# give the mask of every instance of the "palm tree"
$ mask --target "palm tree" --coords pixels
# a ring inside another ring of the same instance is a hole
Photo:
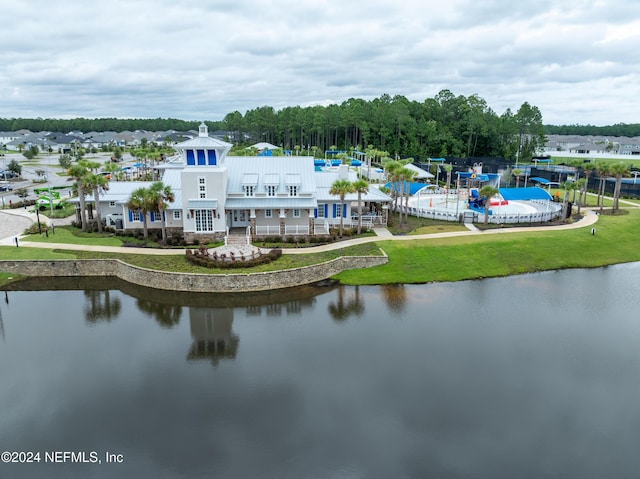
[[[410,185],[413,179],[417,174],[417,172],[404,166],[400,169],[399,174],[400,178],[402,178],[404,187],[403,190],[403,195],[405,202],[405,224],[408,224],[408,199],[410,195]],[[402,224],[402,207],[400,210],[400,224]]]
[[[345,179],[339,179],[334,181],[330,188],[329,193],[331,195],[339,196],[340,200],[338,207],[342,208],[345,200],[346,195],[354,191],[353,186],[351,182]],[[340,221],[339,236],[342,237],[343,233],[343,226],[344,214],[340,214]]]
[[[446,193],[445,200],[446,208],[448,208],[448,202],[450,185],[452,177],[452,172],[453,166],[450,164],[446,164],[442,166],[447,175],[446,186]]]
[[[582,166],[583,171],[585,180],[586,180],[581,191],[581,196],[584,198],[581,200],[583,206],[586,206],[587,200],[587,192],[589,179],[592,174],[596,169],[596,164],[592,161],[587,162],[589,163],[584,163]]]
[[[139,211],[143,220],[143,229],[145,242],[148,238],[147,213],[154,208],[156,204],[151,196],[149,188],[140,187],[132,192],[127,202],[127,206],[130,210]]]
[[[384,168],[386,172],[387,179],[391,184],[391,195],[394,200],[394,206],[393,208],[394,212],[397,208],[398,188],[399,174],[398,176],[399,171],[402,166],[399,161],[389,159],[383,163]]]
[[[578,206],[577,215],[580,216],[581,209],[582,195],[583,190],[586,190],[586,186],[588,181],[587,178],[580,178],[575,182],[576,188],[579,192],[577,206]]]
[[[109,174],[110,178],[110,180],[121,180],[122,175],[122,171],[120,166],[116,163],[110,162],[103,166],[103,171]]]
[[[564,190],[563,203],[562,212],[563,210],[563,222],[567,217],[567,209],[568,197],[571,191],[575,186],[574,182],[568,180],[560,183],[559,187]]]
[[[68,175],[72,177],[76,182],[80,205],[81,225],[82,232],[87,232],[86,202],[85,204],[85,188],[84,184],[86,176],[89,174],[89,171],[84,163],[81,161],[76,164],[71,166],[67,171]]]
[[[360,179],[355,181],[352,185],[353,190],[358,196],[358,223],[357,234],[359,235],[361,234],[362,218],[362,194],[367,194],[369,190],[369,184],[365,179]]]
[[[598,196],[598,206],[600,206],[600,212],[603,208],[604,190],[605,190],[606,178],[609,173],[609,164],[606,162],[598,162],[596,165],[596,173],[599,179]]]
[[[162,237],[162,241],[166,242],[167,238],[166,229],[165,211],[169,203],[173,202],[175,198],[170,186],[163,184],[162,181],[157,181],[152,184],[149,189],[150,195],[155,204],[154,211],[158,213],[161,217]]]
[[[489,210],[491,199],[499,193],[498,189],[494,187],[489,185],[484,185],[479,191],[479,196],[485,198],[485,214],[484,225],[488,225]]]
[[[85,177],[85,187],[93,192],[97,221],[98,232],[102,233],[100,198],[100,193],[109,189],[109,182],[106,177],[100,174],[89,173]]]
[[[613,203],[613,211],[616,212],[619,210],[619,199],[621,192],[622,177],[628,175],[629,171],[627,167],[624,163],[621,162],[610,165],[609,171],[615,178],[615,183]]]
[[[513,168],[512,173],[516,178],[516,188],[520,187],[519,186],[520,176],[522,172],[522,170],[520,169],[514,169]]]

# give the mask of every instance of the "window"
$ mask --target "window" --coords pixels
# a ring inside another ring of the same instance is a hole
[[[140,211],[132,211],[131,221],[135,221],[139,222],[142,221]]]
[[[272,210],[270,209],[266,209],[265,212],[265,218],[272,218]]]
[[[213,214],[212,210],[194,210],[195,228],[197,232],[213,231]]]
[[[275,197],[276,196],[277,186],[275,185],[268,185],[267,188],[267,196],[271,197]]]
[[[289,185],[288,188],[289,196],[293,197],[297,197],[298,195],[298,186],[296,185]]]
[[[325,216],[325,204],[318,203],[317,213],[317,217],[320,218],[324,218]]]
[[[246,197],[253,197],[254,195],[254,186],[252,185],[245,185],[244,188]]]
[[[342,205],[338,204],[337,206],[336,204],[336,213],[335,217],[338,218],[342,217]]]
[[[199,199],[203,199],[207,197],[206,180],[204,177],[200,177],[199,179],[198,177],[198,183]]]
[[[114,201],[110,201],[109,204],[110,207],[114,207],[116,206],[116,202]]]
[[[174,210],[173,213],[173,219],[176,220],[180,220],[181,218],[181,211],[179,210]]]
[[[293,209],[293,218],[300,218],[300,209]]]

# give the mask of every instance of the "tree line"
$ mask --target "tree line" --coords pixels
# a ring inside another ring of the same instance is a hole
[[[544,129],[546,134],[567,135],[594,136],[623,137],[636,137],[640,136],[640,124],[631,124],[619,123],[613,125],[605,126],[583,125],[545,125]]]
[[[392,96],[385,94],[372,100],[351,98],[339,104],[287,107],[277,110],[270,106],[261,106],[242,113],[235,111],[227,114],[222,121],[205,121],[210,131],[222,130],[229,132],[228,139],[246,145],[262,141],[299,153],[333,149],[345,150],[373,148],[387,152],[389,156],[413,157],[417,159],[448,156],[465,157],[479,157],[488,156],[527,160],[545,143],[545,134],[569,130],[542,124],[541,110],[525,101],[515,112],[508,109],[500,115],[494,112],[482,97],[475,95],[454,95],[450,90],[442,90],[436,95],[423,101],[410,100],[401,95]],[[158,131],[174,130],[179,131],[197,130],[200,121],[188,121],[171,118],[139,119],[100,118],[52,119],[14,119],[0,119],[0,131],[15,131],[21,129],[36,131],[133,131],[137,130]],[[621,134],[633,136],[632,125],[620,124],[610,128]]]

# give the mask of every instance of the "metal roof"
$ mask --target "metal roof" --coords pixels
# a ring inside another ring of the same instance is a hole
[[[243,194],[243,179],[247,172],[257,175],[256,192],[266,192],[266,185],[278,187],[278,191],[284,192],[287,185],[298,185],[298,194],[313,194],[315,190],[313,157],[286,157],[282,156],[262,157],[240,157],[228,156],[225,161],[228,172],[227,195]]]
[[[289,209],[293,208],[306,209],[317,208],[317,202],[315,197],[286,197],[254,197],[228,198],[225,204],[225,208],[230,209],[274,209],[285,208]]]
[[[190,209],[213,209],[217,208],[218,204],[217,200],[207,199],[189,199],[187,206]]]

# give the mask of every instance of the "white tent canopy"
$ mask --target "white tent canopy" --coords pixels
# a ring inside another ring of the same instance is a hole
[[[434,175],[426,171],[421,168],[414,165],[415,164],[408,163],[405,167],[417,173],[414,179],[418,180],[425,179],[429,179],[434,178]]]
[[[278,149],[279,147],[269,143],[265,142],[260,142],[246,148],[247,149],[255,148],[260,151],[267,149],[269,150]]]

